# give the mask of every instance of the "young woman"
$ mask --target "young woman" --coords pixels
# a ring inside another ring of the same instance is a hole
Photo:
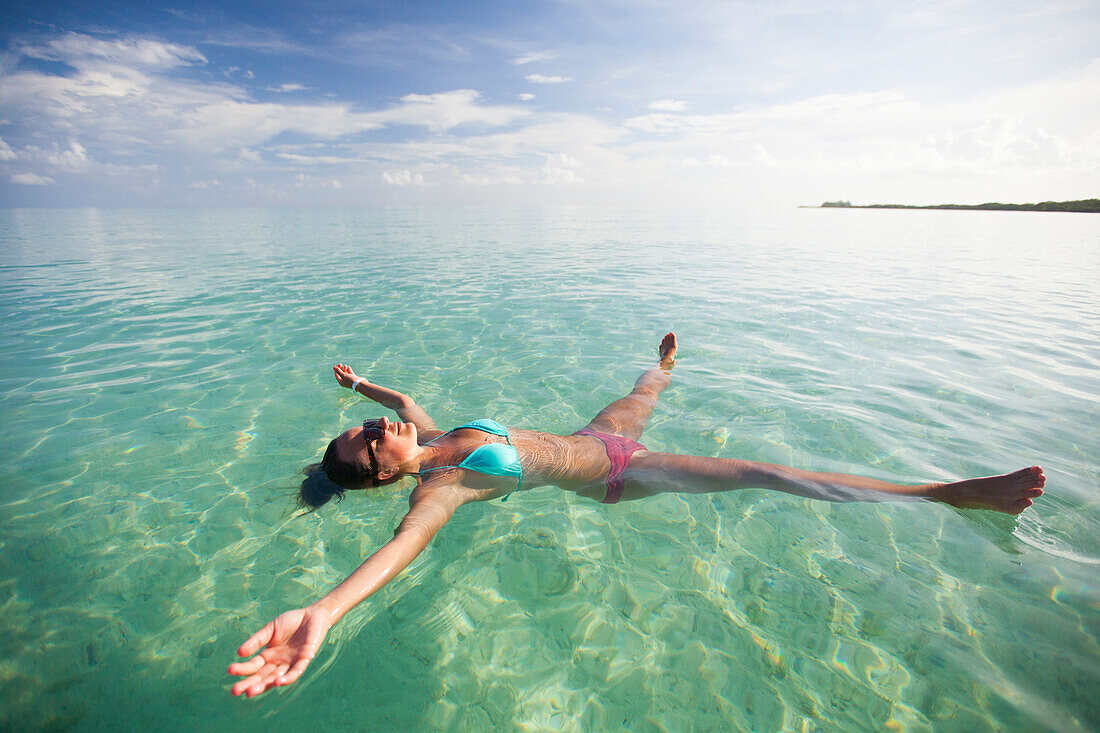
[[[584,428],[568,436],[505,427],[485,417],[444,432],[438,429],[428,414],[407,395],[370,383],[342,363],[333,367],[337,382],[395,411],[400,423],[381,416],[347,430],[330,443],[321,463],[310,467],[298,495],[301,506],[314,509],[352,489],[368,489],[413,475],[418,481],[409,498],[410,508],[391,539],[332,591],[308,607],[283,613],[247,640],[238,650],[238,656],[259,655],[229,667],[228,673],[245,677],[233,685],[232,694],[252,696],[297,681],[317,652],[329,629],[357,604],[370,596],[406,568],[462,504],[504,497],[518,490],[550,484],[608,504],[635,500],[666,492],[705,493],[747,488],[766,488],[829,501],[881,501],[922,499],[1017,514],[1026,509],[1042,493],[1045,477],[1038,465],[1002,475],[954,482],[901,485],[846,474],[810,472],[778,465],[723,458],[712,458],[647,451],[638,441],[662,391],[668,386],[678,343],[670,332],[659,345],[659,363],[640,376],[630,394],[608,405]]]

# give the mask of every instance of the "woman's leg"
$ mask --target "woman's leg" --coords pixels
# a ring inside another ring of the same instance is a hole
[[[929,483],[917,485],[902,485],[846,474],[810,472],[779,465],[729,459],[646,452],[633,456],[624,476],[625,489],[622,498],[628,500],[666,492],[707,493],[747,488],[764,488],[827,501],[899,501],[921,499],[944,502],[955,506],[990,509],[1016,515],[1022,512],[1041,494],[1045,479],[1040,467],[1034,466],[1002,475],[945,483]]]
[[[642,374],[636,382],[630,394],[613,402],[602,410],[598,414],[584,429],[630,438],[635,441],[639,439],[658,400],[659,394],[669,386],[677,345],[674,333],[668,333],[663,339],[659,347],[660,362]]]

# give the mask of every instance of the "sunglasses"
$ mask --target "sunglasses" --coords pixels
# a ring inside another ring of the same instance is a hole
[[[379,471],[373,449],[373,443],[385,434],[385,430],[378,424],[376,420],[366,420],[362,426],[362,434],[366,444],[370,461],[370,466],[373,477],[376,484]]]

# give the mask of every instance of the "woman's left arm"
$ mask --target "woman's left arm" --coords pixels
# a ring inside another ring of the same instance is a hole
[[[396,412],[401,420],[414,423],[419,433],[437,430],[434,421],[411,397],[400,392],[373,383],[365,378],[357,376],[351,368],[344,364],[338,364],[333,367],[334,377],[340,385],[352,389],[358,393]]]
[[[260,652],[255,658],[229,666],[229,673],[246,677],[233,685],[233,695],[245,694],[250,698],[274,687],[289,685],[299,678],[319,649],[328,631],[351,609],[376,592],[408,566],[424,549],[439,530],[452,516],[456,508],[466,501],[467,490],[457,485],[434,486],[430,494],[416,501],[400,524],[392,539],[375,552],[338,586],[309,607],[283,613],[246,641],[238,650],[239,657]]]

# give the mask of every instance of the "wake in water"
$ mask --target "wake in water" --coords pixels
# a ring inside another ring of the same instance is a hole
[[[330,443],[321,462],[308,468],[299,495],[301,505],[313,511],[350,490],[374,488],[412,475],[418,482],[410,496],[410,509],[390,540],[329,594],[307,608],[284,612],[239,647],[238,656],[259,655],[229,667],[230,674],[246,677],[234,684],[232,694],[254,696],[297,680],[317,652],[329,629],[354,607],[393,579],[421,552],[459,507],[470,502],[504,498],[519,490],[548,484],[611,504],[667,493],[709,493],[749,488],[770,489],[826,501],[859,502],[927,500],[1018,515],[1043,493],[1045,478],[1040,467],[1034,466],[1002,475],[960,481],[903,485],[848,474],[816,472],[745,460],[650,452],[638,441],[661,394],[669,385],[677,351],[676,336],[669,332],[658,345],[659,361],[639,377],[630,393],[603,408],[590,423],[569,436],[509,428],[485,417],[445,432],[437,428],[428,413],[407,395],[369,382],[343,363],[333,367],[336,382],[396,412],[400,423],[381,417],[345,431]]]

